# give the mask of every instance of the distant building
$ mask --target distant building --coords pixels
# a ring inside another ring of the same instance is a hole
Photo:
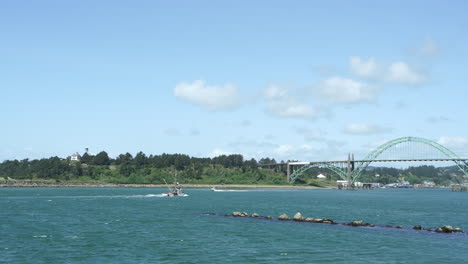
[[[324,174],[321,174],[317,175],[317,178],[320,179],[326,179],[326,176],[322,175]]]
[[[72,154],[71,157],[71,161],[79,161],[81,157],[79,153],[77,152],[76,152]]]

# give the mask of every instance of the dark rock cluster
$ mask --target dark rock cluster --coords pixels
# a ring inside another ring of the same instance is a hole
[[[317,218],[305,217],[298,211],[291,219],[287,214],[281,214],[277,220],[284,221],[308,222],[315,223],[338,224],[340,223],[336,222],[330,219]],[[420,225],[416,225],[412,228],[415,230],[422,230],[431,232],[433,231],[439,233],[464,233],[463,229],[457,228],[453,228],[452,226],[446,225],[433,230],[429,228],[424,228]],[[231,214],[227,214],[224,216],[239,217],[246,217],[266,219],[270,220],[275,219],[271,216],[262,216],[257,213],[250,215],[246,212],[240,212],[236,211]],[[375,227],[375,225],[367,223],[361,220],[356,220],[351,222],[341,224],[354,227]],[[404,226],[398,226],[386,225],[383,227],[402,229]]]

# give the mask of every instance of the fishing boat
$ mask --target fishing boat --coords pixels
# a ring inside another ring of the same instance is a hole
[[[175,196],[184,197],[189,195],[185,193],[184,192],[179,182],[175,181],[173,186],[171,187],[169,187],[169,186],[165,180],[164,178],[164,181],[168,187],[169,191],[165,193],[162,193],[161,196],[166,197],[177,197]]]

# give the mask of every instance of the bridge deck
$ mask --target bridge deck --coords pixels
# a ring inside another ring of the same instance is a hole
[[[436,159],[430,158],[428,159],[398,159],[382,160],[384,159],[378,160],[352,160],[351,162],[357,163],[376,162],[433,162],[456,161],[468,162],[468,157],[467,159],[463,158],[457,159]],[[258,167],[269,167],[283,165],[302,165],[325,164],[336,164],[343,163],[345,164],[349,162],[348,160],[336,160],[334,161],[322,161],[300,162],[291,162],[285,163],[263,164],[259,164]]]

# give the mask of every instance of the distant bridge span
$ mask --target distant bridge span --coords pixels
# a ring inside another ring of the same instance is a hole
[[[433,141],[427,139],[415,137],[402,137],[387,142],[378,147],[364,158],[359,160],[354,160],[353,156],[349,155],[347,160],[323,161],[301,162],[293,162],[258,165],[261,167],[287,166],[287,178],[289,183],[294,183],[297,178],[303,174],[309,169],[315,167],[327,168],[330,169],[344,180],[348,181],[348,186],[351,186],[361,176],[363,171],[373,162],[454,162],[455,164],[466,177],[468,177],[468,158],[461,158],[452,151],[445,147]],[[414,143],[421,143],[434,149],[445,157],[439,158],[404,158],[384,159],[380,158],[381,154],[390,149],[397,149],[397,146],[405,142]]]

